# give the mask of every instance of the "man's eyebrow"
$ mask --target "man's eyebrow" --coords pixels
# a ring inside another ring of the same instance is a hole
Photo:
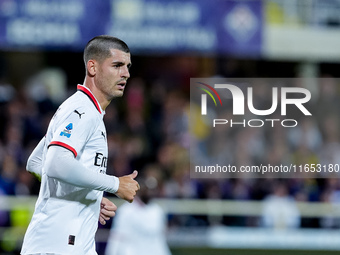
[[[119,61],[113,61],[112,64],[114,65],[118,65],[122,66],[126,63]],[[130,68],[132,64],[133,63],[130,63],[126,65],[128,66],[126,67]]]
[[[124,62],[118,61],[113,61],[112,64],[117,65],[124,65]]]

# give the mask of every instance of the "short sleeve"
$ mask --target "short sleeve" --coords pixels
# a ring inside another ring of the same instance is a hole
[[[52,139],[48,146],[61,146],[69,150],[77,157],[78,153],[82,150],[88,140],[96,129],[98,124],[97,118],[83,108],[79,108],[77,109],[71,110],[66,113],[60,112],[58,114],[55,121],[54,126],[51,131]]]

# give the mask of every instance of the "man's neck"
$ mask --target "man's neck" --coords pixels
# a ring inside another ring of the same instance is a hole
[[[101,107],[101,108],[104,112],[105,110],[110,103],[112,101],[108,101],[103,93],[97,88],[92,80],[93,79],[89,79],[85,78],[84,82],[84,86],[88,88],[92,93],[95,97],[99,103]]]

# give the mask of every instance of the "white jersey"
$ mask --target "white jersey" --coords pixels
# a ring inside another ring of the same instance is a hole
[[[78,187],[57,180],[46,175],[46,169],[42,168],[42,173],[41,186],[39,196],[35,207],[35,211],[25,236],[22,250],[22,254],[34,254],[45,253],[78,255],[90,255],[97,254],[95,250],[95,234],[97,229],[101,203],[103,192],[95,190]],[[61,146],[71,151],[79,162],[89,169],[96,172],[106,173],[107,160],[108,152],[107,148],[106,131],[103,120],[104,112],[101,108],[98,102],[89,89],[82,85],[78,85],[78,91],[64,102],[59,108],[50,122],[46,136],[46,143],[44,147],[43,158],[43,166],[46,153],[49,146]]]

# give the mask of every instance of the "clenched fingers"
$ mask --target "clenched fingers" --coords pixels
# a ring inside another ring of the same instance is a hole
[[[112,202],[106,198],[104,196],[101,202],[101,208],[99,218],[100,223],[103,225],[107,224],[106,223],[110,218],[115,216],[115,211],[117,210],[117,206]]]

